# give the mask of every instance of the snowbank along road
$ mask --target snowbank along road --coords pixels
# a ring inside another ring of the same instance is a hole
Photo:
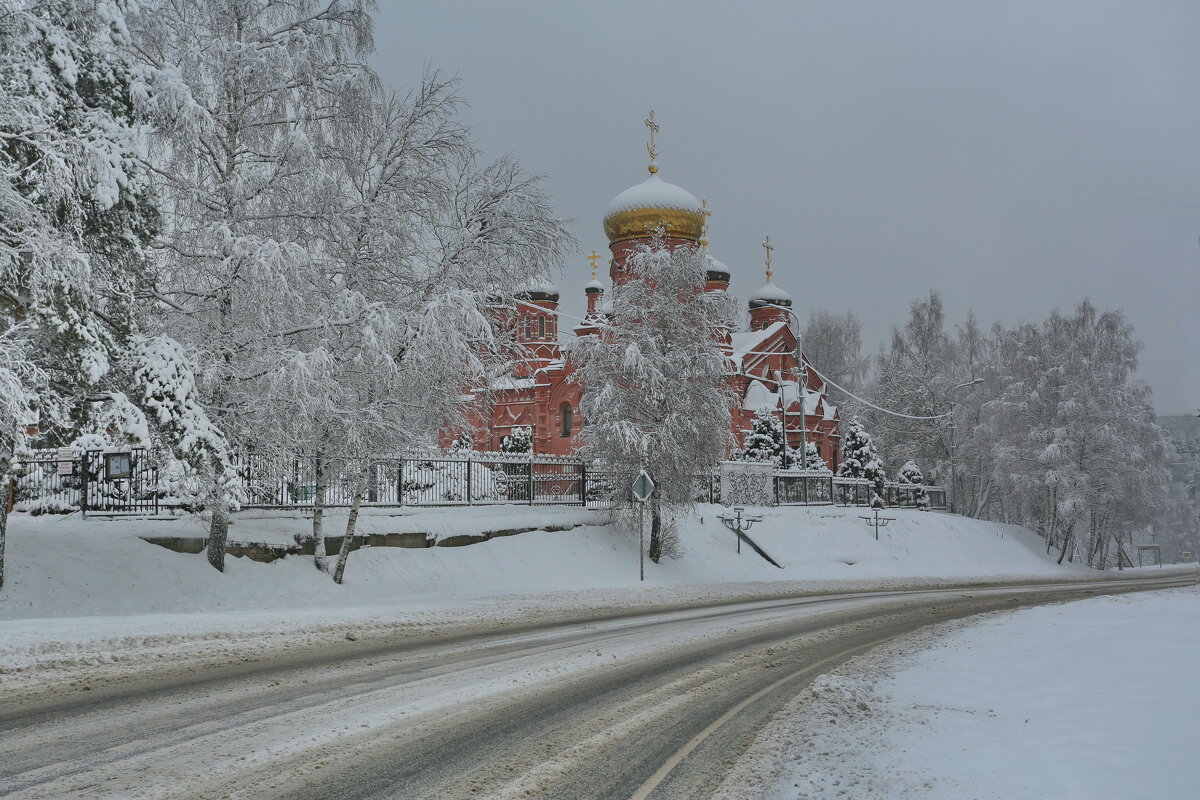
[[[874,645],[932,623],[989,611],[1092,595],[1194,584],[1196,572],[1175,571],[1156,577],[906,591],[830,594],[634,613],[530,627],[356,642],[260,662],[131,678],[96,691],[4,702],[0,692],[0,796],[10,798],[119,797],[238,798],[701,798],[712,792],[766,720],[814,677]]]

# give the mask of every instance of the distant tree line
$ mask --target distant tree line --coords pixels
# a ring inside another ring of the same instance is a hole
[[[813,314],[802,335],[802,347],[818,371],[873,404],[910,417],[948,416],[933,420],[913,420],[880,411],[842,394],[842,415],[856,414],[875,435],[890,475],[912,461],[930,482],[949,485],[956,510],[971,516],[1026,525],[1041,534],[1060,559],[1082,560],[1096,567],[1117,564],[1119,542],[1159,542],[1173,558],[1183,550],[1197,551],[1196,526],[1180,526],[1179,520],[1200,511],[1194,494],[1175,488],[1167,466],[1178,458],[1167,431],[1157,422],[1148,385],[1133,378],[1141,346],[1121,310],[1100,311],[1085,299],[1069,313],[1055,311],[1043,321],[1008,327],[998,323],[985,331],[970,311],[962,324],[949,329],[940,295],[935,291],[912,303],[906,324],[893,328],[890,343],[869,359],[861,354],[861,324],[853,315]]]

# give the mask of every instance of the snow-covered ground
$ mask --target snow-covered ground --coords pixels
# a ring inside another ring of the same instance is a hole
[[[1056,566],[1035,536],[1021,528],[899,508],[878,541],[859,517],[863,510],[826,507],[769,509],[750,533],[785,569],[772,567],[744,546],[737,556],[733,537],[715,517],[721,507],[704,506],[681,527],[685,556],[646,566],[646,583],[638,583],[637,538],[615,531],[599,513],[573,508],[502,507],[416,510],[399,515],[371,514],[361,524],[366,533],[425,531],[440,536],[527,527],[584,525],[567,531],[533,531],[461,547],[367,548],[352,553],[343,587],[315,571],[310,557],[291,556],[268,565],[230,557],[224,575],[210,568],[203,555],[179,554],[141,540],[139,536],[197,536],[205,532],[199,520],[131,520],[15,515],[10,523],[5,588],[0,594],[0,680],[31,677],[35,671],[103,663],[182,658],[202,653],[231,657],[355,632],[362,636],[465,622],[527,622],[550,613],[588,613],[600,609],[811,590],[929,584],[1088,574],[1079,568]],[[234,539],[283,542],[308,531],[310,522],[299,515],[242,515],[230,531]],[[326,531],[336,533],[344,518],[331,513]]]
[[[1195,748],[1200,739],[1200,697],[1195,672],[1200,660],[1200,589],[1191,588],[1100,598],[1002,613],[937,627],[894,642],[817,679],[755,743],[717,797],[792,800],[824,798],[920,798],[930,800],[1057,798],[1072,800],[1184,799],[1200,796],[1195,769]]]

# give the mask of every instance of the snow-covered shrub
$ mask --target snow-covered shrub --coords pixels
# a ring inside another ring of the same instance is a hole
[[[908,460],[899,470],[896,480],[902,487],[909,486],[916,486],[915,498],[917,507],[923,510],[928,510],[930,503],[927,493],[923,487],[924,481],[923,474],[919,466],[913,460]]]

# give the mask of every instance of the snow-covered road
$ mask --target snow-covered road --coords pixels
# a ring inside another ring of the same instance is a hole
[[[1102,597],[991,615],[934,626],[886,644],[819,677],[769,724],[716,796],[720,800],[864,800],[869,797],[908,800],[1019,800],[1042,797],[1069,800],[1185,799],[1196,798],[1195,749],[1200,737],[1200,697],[1195,690],[1196,667],[1200,662],[1200,586],[1167,591]]]
[[[817,675],[867,648],[928,624],[986,611],[1092,593],[1136,589],[1196,579],[1194,571],[1162,580],[829,595],[702,607],[507,629],[401,632],[389,639],[350,641],[258,662],[231,664],[194,673],[176,669],[75,694],[0,704],[0,785],[12,798],[113,797],[439,797],[703,797],[711,793],[766,719]]]

